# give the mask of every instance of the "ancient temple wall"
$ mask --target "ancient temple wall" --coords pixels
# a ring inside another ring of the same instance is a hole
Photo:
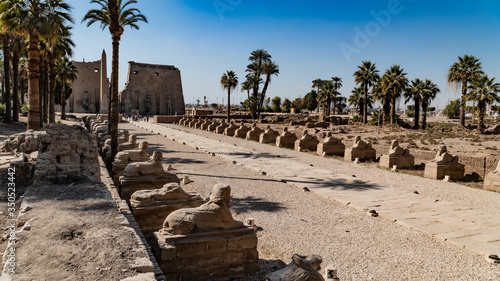
[[[89,62],[73,62],[77,70],[76,79],[73,81],[72,86],[73,91],[66,104],[66,113],[108,113],[108,100],[109,82],[107,78],[106,63],[106,55],[104,51],[103,52],[100,60]]]
[[[121,104],[120,108],[123,113],[130,114],[132,109],[138,109],[141,115],[184,115],[184,99],[182,89],[180,70],[174,66],[166,65],[159,65],[129,62],[128,78],[125,87],[120,96]]]

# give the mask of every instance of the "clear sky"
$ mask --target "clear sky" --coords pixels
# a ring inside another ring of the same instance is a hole
[[[432,104],[442,109],[449,100],[460,96],[446,84],[447,70],[457,57],[469,53],[481,59],[485,73],[500,80],[500,0],[442,0],[368,0],[364,1],[324,0],[299,1],[287,0],[139,0],[134,6],[147,16],[149,23],[139,23],[140,30],[125,29],[120,46],[120,90],[124,87],[127,77],[128,61],[147,63],[174,65],[180,69],[181,73],[185,102],[189,103],[207,96],[209,103],[228,101],[220,86],[220,78],[225,71],[234,70],[242,83],[245,79],[245,71],[251,51],[265,48],[279,66],[281,74],[273,79],[267,93],[271,97],[278,96],[292,100],[309,92],[314,78],[329,79],[335,75],[343,79],[342,95],[347,98],[355,85],[353,75],[363,60],[370,60],[375,63],[381,74],[393,64],[400,64],[408,74],[408,79],[429,79],[438,84],[442,92]],[[70,0],[76,22],[73,35],[76,46],[73,57],[74,61],[91,61],[98,60],[103,49],[108,53],[108,77],[110,73],[112,47],[109,30],[102,31],[97,23],[89,28],[80,21],[89,9],[98,7],[87,0]],[[239,90],[232,95],[236,104],[244,100],[247,95]]]

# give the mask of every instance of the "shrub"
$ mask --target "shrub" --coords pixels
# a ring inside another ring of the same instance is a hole
[[[355,123],[357,122],[361,122],[363,121],[362,116],[358,115],[355,115],[354,117],[349,120],[349,124]]]

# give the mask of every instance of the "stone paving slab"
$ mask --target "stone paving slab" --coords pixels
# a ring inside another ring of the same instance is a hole
[[[440,201],[430,198],[422,198],[413,193],[358,179],[354,177],[338,174],[310,165],[303,164],[280,156],[266,153],[260,153],[252,149],[234,145],[165,126],[152,123],[140,122],[132,122],[137,126],[206,152],[213,154],[235,164],[241,165],[259,172],[264,173],[270,177],[300,188],[306,188],[315,193],[364,212],[375,210],[382,218],[393,221],[403,226],[415,229],[431,235],[438,239],[483,255],[495,254],[500,255],[500,219],[481,210],[470,209],[452,202]]]

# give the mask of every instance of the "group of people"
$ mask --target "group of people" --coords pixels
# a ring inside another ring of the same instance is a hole
[[[135,121],[140,121],[149,122],[149,116],[147,115],[143,116],[141,115],[137,116],[133,115],[128,115],[124,113],[121,114],[122,120],[125,120],[129,122],[132,121],[137,122]]]

